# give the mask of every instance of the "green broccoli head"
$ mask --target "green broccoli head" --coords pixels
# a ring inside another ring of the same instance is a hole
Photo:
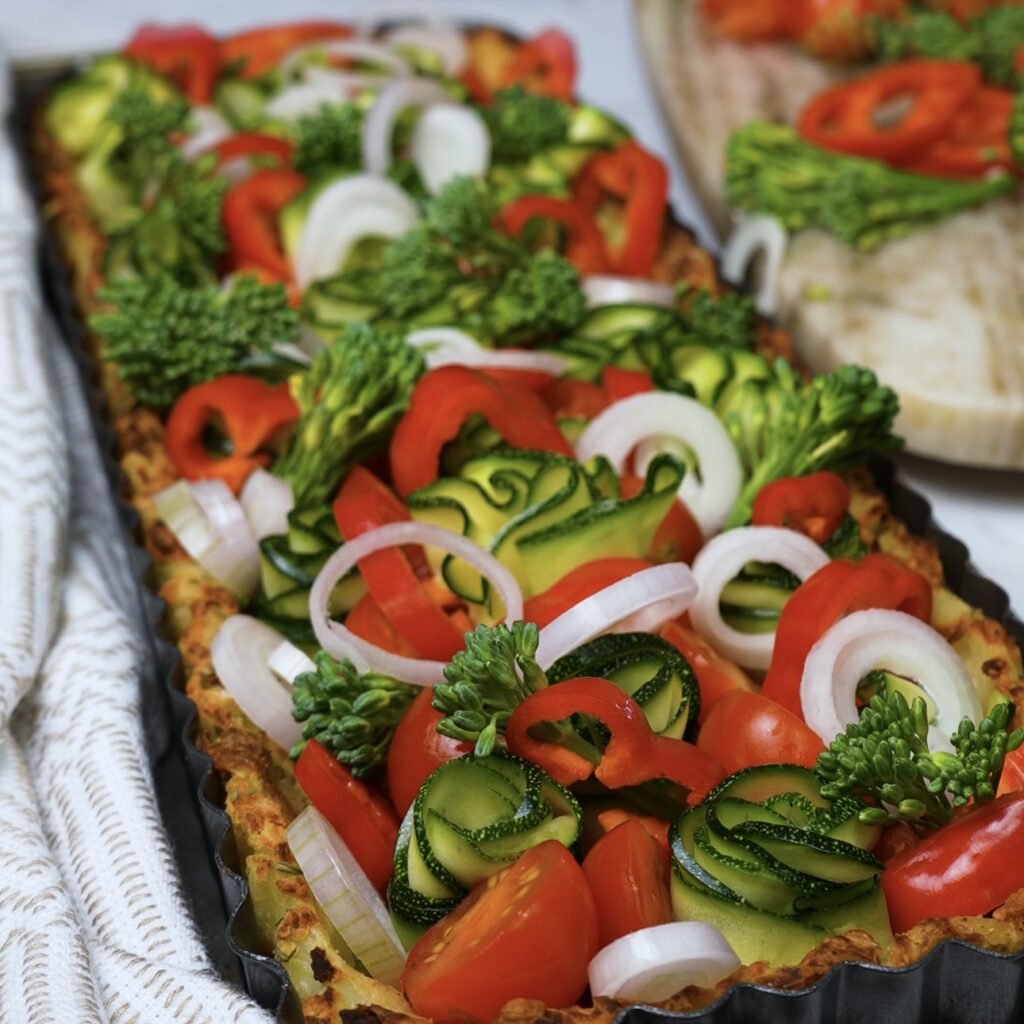
[[[105,356],[112,360],[136,399],[159,409],[168,408],[185,389],[235,370],[252,351],[267,351],[276,342],[293,340],[298,334],[298,320],[281,285],[263,285],[250,276],[237,277],[227,289],[208,287],[191,289],[183,287],[168,274],[119,283],[100,291],[99,297],[115,309],[92,316],[88,324],[102,338]]]
[[[316,112],[298,119],[295,130],[295,151],[293,162],[296,170],[310,178],[314,178],[332,172],[352,170],[360,167],[362,162],[361,145],[364,117],[363,111],[354,103],[343,103],[331,105],[324,103]]]
[[[528,92],[520,85],[496,91],[491,105],[484,112],[491,133],[493,158],[497,162],[515,162],[527,160],[537,152],[565,141],[570,123],[570,111],[568,105],[557,99]]]

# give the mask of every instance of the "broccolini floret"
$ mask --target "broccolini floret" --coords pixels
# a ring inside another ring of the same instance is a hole
[[[141,198],[147,185],[167,161],[177,156],[177,151],[169,139],[172,133],[186,130],[189,120],[190,108],[184,98],[172,95],[160,101],[154,99],[144,88],[129,88],[120,93],[113,101],[107,115],[107,121],[118,129],[119,143],[110,158],[114,171],[129,182],[137,199]]]
[[[531,694],[547,686],[547,678],[535,660],[540,632],[535,624],[517,621],[510,627],[503,625],[492,626],[480,625],[465,637],[465,649],[454,656],[445,670],[445,683],[435,686],[433,707],[445,715],[436,728],[444,735],[477,744],[476,753],[484,757],[493,751],[498,734],[503,733],[512,711]]]
[[[725,292],[715,297],[706,289],[701,289],[685,302],[685,308],[679,313],[679,333],[682,343],[695,343],[720,348],[749,349],[754,342],[757,320],[754,299],[736,292]]]
[[[730,204],[739,209],[776,216],[790,231],[819,226],[856,248],[867,251],[923,226],[1007,193],[1014,188],[1014,177],[1006,173],[976,182],[919,175],[893,169],[880,162],[836,153],[802,141],[791,127],[765,122],[750,122],[732,135],[727,152],[726,188]]]
[[[236,278],[226,290],[215,286],[187,289],[166,273],[142,279],[117,283],[98,292],[99,297],[115,309],[91,316],[88,324],[103,340],[104,355],[114,362],[136,400],[160,409],[168,408],[183,390],[202,382],[235,370],[252,351],[268,351],[276,342],[294,340],[298,332],[298,316],[289,306],[283,285],[264,285],[247,276]]]
[[[498,90],[494,95],[491,105],[483,111],[491,134],[492,152],[495,162],[515,162],[527,160],[537,152],[565,141],[569,129],[570,113],[569,106],[559,99],[528,92],[519,84],[509,88]]]
[[[993,799],[1005,756],[1024,742],[1024,729],[1007,732],[1014,705],[1000,702],[977,726],[967,717],[950,739],[957,753],[929,752],[927,741],[929,726],[925,701],[917,696],[910,706],[901,693],[896,690],[875,696],[861,712],[860,719],[832,741],[829,750],[819,755],[815,770],[823,781],[822,794],[832,799],[847,794],[869,798],[880,804],[860,811],[861,820],[869,824],[884,824],[902,819],[917,827],[937,828],[949,821],[955,808],[972,800],[978,804]]]
[[[339,762],[350,767],[354,776],[362,778],[374,774],[382,765],[398,722],[416,694],[416,688],[375,672],[360,674],[349,660],[337,660],[323,650],[314,655],[315,671],[300,674],[294,681],[292,714],[296,721],[305,723],[302,730],[303,739],[290,750],[293,759],[299,756],[309,740],[315,739],[333,753]]]
[[[362,109],[353,103],[342,103],[331,105],[324,103],[316,112],[299,118],[295,128],[295,151],[293,159],[294,168],[311,179],[329,173],[357,169],[362,165],[361,147],[364,117]]]
[[[350,324],[313,362],[306,372],[292,378],[292,393],[301,413],[286,450],[274,464],[273,471],[291,483],[297,505],[328,501],[349,469],[385,441],[406,407],[413,388],[425,368],[422,353],[405,342],[402,333],[376,329],[365,323]]]

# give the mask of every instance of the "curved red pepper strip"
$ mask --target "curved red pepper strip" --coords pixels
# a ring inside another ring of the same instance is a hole
[[[502,78],[502,86],[521,84],[527,89],[567,101],[572,101],[575,86],[576,64],[574,48],[570,39],[563,33],[557,30],[546,30],[523,44],[505,69]]]
[[[632,396],[653,391],[655,387],[650,374],[642,370],[631,370],[613,366],[607,366],[602,370],[601,381],[608,398],[613,403]]]
[[[170,412],[165,433],[165,445],[171,459],[183,477],[190,480],[215,478],[223,480],[237,494],[253,469],[268,465],[271,457],[260,450],[279,430],[297,419],[299,410],[290,395],[286,384],[272,385],[248,376],[234,374],[223,376],[190,388],[180,396]],[[214,421],[216,426],[222,427],[232,444],[232,454],[225,456],[212,455],[204,443],[204,434]]]
[[[561,682],[532,694],[513,711],[506,726],[505,739],[510,751],[536,764],[563,785],[571,785],[593,775],[606,786],[613,789],[636,785],[659,778],[667,779],[689,790],[689,802],[696,803],[727,774],[714,759],[685,741],[666,738],[652,732],[642,709],[630,696],[612,682],[598,677],[582,677]],[[528,730],[539,723],[560,721],[578,713],[596,717],[609,730],[611,737],[597,766],[582,755],[555,744],[533,739]]]
[[[261,156],[275,157],[282,163],[288,161],[294,152],[294,145],[289,140],[279,136],[256,132],[246,132],[229,136],[212,147],[211,151],[216,154],[219,166],[240,157]]]
[[[391,475],[396,490],[403,497],[437,478],[442,447],[457,436],[462,426],[471,415],[479,414],[513,447],[549,451],[572,457],[573,452],[552,415],[536,392],[508,383],[499,384],[486,375],[463,366],[445,366],[429,372],[420,379],[413,392],[409,407],[397,427],[390,448]]]
[[[199,26],[190,24],[168,27],[152,24],[145,24],[137,30],[123,51],[126,56],[150,67],[169,78],[194,105],[210,103],[221,65],[219,45],[213,37]]]
[[[278,226],[278,216],[282,208],[307,185],[305,177],[297,172],[286,169],[271,169],[256,172],[227,191],[223,206],[223,221],[234,265],[255,264],[265,267],[281,281],[291,279],[291,270],[282,249]]]
[[[613,271],[627,276],[650,277],[660,248],[661,236],[667,208],[669,179],[667,169],[661,160],[632,140],[628,140],[613,151],[598,153],[584,166],[574,187],[574,196],[595,211],[606,194],[624,201],[625,240],[617,251],[609,252]]]
[[[849,508],[849,489],[842,477],[827,470],[801,477],[783,477],[764,486],[757,493],[753,506],[752,523],[759,526],[781,526],[798,530],[819,544],[831,537],[842,523]]]
[[[291,51],[304,44],[310,44],[323,40],[348,38],[352,33],[351,26],[333,21],[305,21],[254,29],[230,36],[220,43],[220,55],[225,67],[233,66],[236,73],[243,78],[257,77],[274,68]]]
[[[543,195],[527,195],[514,200],[502,209],[500,219],[511,235],[519,236],[528,222],[535,218],[554,221],[565,226],[568,232],[565,255],[581,274],[594,274],[607,273],[609,266],[603,236],[594,219],[593,211],[579,201]]]
[[[785,604],[777,628],[772,662],[762,688],[762,695],[776,701],[803,719],[800,686],[804,663],[811,648],[838,619],[851,612],[873,608],[904,611],[926,622],[930,622],[932,599],[931,586],[922,575],[882,553],[873,553],[858,561],[838,559],[825,566],[802,583]]]

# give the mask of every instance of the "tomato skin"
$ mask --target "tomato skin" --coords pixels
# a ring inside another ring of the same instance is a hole
[[[829,539],[841,525],[849,506],[849,489],[843,478],[828,470],[801,477],[785,477],[777,479],[762,487],[755,497],[752,513],[752,524],[759,526],[783,526],[799,531],[820,544]]]
[[[417,1014],[439,1021],[488,1022],[497,1017],[506,1002],[514,998],[537,999],[554,1008],[568,1007],[578,1000],[587,986],[587,966],[599,948],[597,910],[582,870],[565,847],[552,840],[528,850],[513,865],[475,887],[459,907],[428,930],[411,949],[400,985]]]
[[[669,852],[668,833],[670,822],[663,819],[620,808],[610,808],[597,814],[597,820],[604,834],[610,833],[614,829],[625,822],[632,821],[639,823],[647,832],[667,853]]]
[[[812,768],[825,748],[820,738],[798,717],[777,703],[756,693],[736,690],[722,696],[713,706],[699,732],[696,745],[719,761],[729,773],[754,765],[788,763]]]
[[[1024,885],[1024,858],[1020,854],[1024,840],[1024,792],[1015,792],[976,807],[888,862],[881,879],[894,933],[905,932],[919,922],[930,918],[987,914]]]
[[[391,873],[399,822],[394,810],[388,800],[354,777],[346,766],[339,763],[330,751],[315,740],[309,740],[295,765],[295,777],[300,787],[314,806],[327,820],[338,833],[376,888],[383,894]]]
[[[391,741],[387,761],[387,777],[390,796],[400,816],[404,815],[413,802],[424,781],[438,766],[473,751],[473,744],[442,735],[435,728],[444,715],[432,707],[433,694],[431,688],[424,688],[415,698],[400,720]]]
[[[582,867],[590,887],[597,910],[601,948],[636,930],[671,922],[672,914],[669,886],[669,854],[638,820],[632,819],[623,822],[598,840],[584,860]]]
[[[754,684],[741,668],[716,652],[707,641],[695,631],[679,622],[672,622],[661,630],[662,637],[672,643],[688,662],[697,677],[700,693],[700,709],[697,724],[704,724],[715,703],[726,694],[738,691],[755,692]]]

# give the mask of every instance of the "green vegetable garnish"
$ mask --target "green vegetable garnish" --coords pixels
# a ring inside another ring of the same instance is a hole
[[[316,112],[299,118],[295,127],[296,145],[293,161],[295,169],[310,178],[333,172],[340,172],[357,169],[362,165],[361,147],[364,117],[362,109],[353,103],[323,104]]]
[[[570,113],[568,105],[558,99],[528,92],[520,85],[498,90],[494,95],[491,105],[483,110],[491,134],[493,158],[497,163],[523,161],[542,150],[565,141],[569,129]]]

